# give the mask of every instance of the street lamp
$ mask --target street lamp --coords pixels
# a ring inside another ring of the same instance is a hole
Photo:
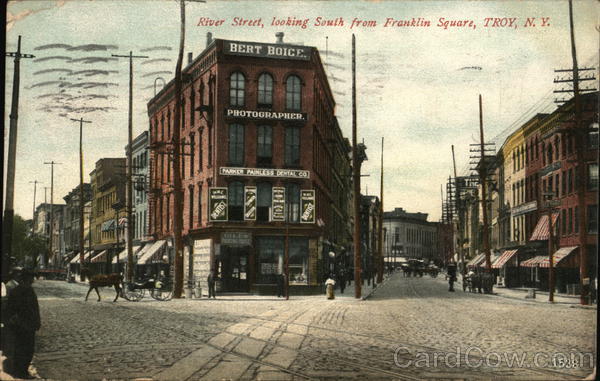
[[[335,272],[335,257],[336,255],[334,251],[329,251],[328,256],[329,254],[330,262],[330,271],[333,275]]]

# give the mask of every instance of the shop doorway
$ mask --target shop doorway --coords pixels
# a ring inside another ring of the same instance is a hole
[[[224,292],[249,292],[248,273],[248,265],[249,247],[238,247],[224,246],[222,248],[221,261],[220,259],[221,278]]]

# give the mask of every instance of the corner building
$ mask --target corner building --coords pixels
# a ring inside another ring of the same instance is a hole
[[[206,294],[206,279],[211,269],[218,273],[217,291],[275,294],[277,275],[284,272],[286,240],[289,250],[290,294],[320,292],[324,270],[323,251],[347,251],[350,238],[340,232],[348,220],[348,199],[338,196],[348,194],[350,166],[348,142],[342,135],[334,113],[335,104],[318,51],[313,47],[283,44],[283,34],[279,34],[276,44],[208,39],[206,49],[183,69],[183,91],[181,136],[181,168],[183,192],[184,271],[188,284],[199,282]],[[150,158],[149,231],[155,240],[170,240],[173,234],[173,203],[172,132],[174,109],[174,81],[170,81],[148,104],[150,124]]]

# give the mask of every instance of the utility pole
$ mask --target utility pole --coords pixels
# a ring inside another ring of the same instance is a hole
[[[16,166],[17,134],[17,130],[20,78],[20,58],[34,58],[34,55],[21,53],[21,36],[18,36],[17,51],[4,53],[8,57],[14,57],[14,69],[11,111],[10,115],[9,140],[7,166],[6,189],[5,187],[6,197],[4,212],[2,238],[2,280],[7,279],[11,264],[10,259],[12,251],[12,242],[14,215],[14,189]]]
[[[481,151],[480,174],[480,178],[482,193],[482,201],[483,227],[483,247],[485,255],[486,267],[486,272],[491,272],[490,244],[489,241],[489,231],[487,211],[487,174],[485,148],[483,127],[482,104],[482,98],[479,94],[479,109],[480,131],[480,147]]]
[[[133,208],[132,175],[133,164],[132,159],[132,143],[133,139],[132,114],[133,75],[133,58],[150,58],[147,56],[133,55],[131,50],[128,55],[112,55],[112,57],[125,58],[129,58],[129,97],[128,120],[128,140],[127,153],[126,194],[127,238],[127,256],[128,260],[127,273],[127,281],[132,283],[133,275],[133,219],[132,212]],[[175,129],[178,131],[179,127],[176,123]]]
[[[455,192],[456,192],[455,201],[457,209],[458,221],[458,242],[457,240],[458,247],[458,251],[460,259],[461,267],[461,274],[464,280],[465,273],[464,254],[462,245],[463,235],[463,224],[461,212],[461,199],[460,201],[461,192],[457,175],[455,155],[454,148],[454,144],[450,147],[452,148],[453,168],[454,172]],[[454,233],[454,227],[453,230]]]
[[[554,302],[554,283],[555,285],[554,263],[553,256],[554,252],[553,248],[554,240],[554,230],[552,214],[553,210],[553,207],[560,205],[560,200],[551,200],[555,193],[551,192],[547,192],[543,195],[547,196],[546,203],[546,209],[549,226],[548,252],[549,260],[549,302]]]
[[[84,178],[83,171],[83,161],[82,138],[82,131],[83,123],[91,123],[91,121],[84,120],[83,118],[77,119],[72,118],[69,120],[79,122],[79,156],[80,176],[80,180],[79,211],[79,244],[80,264],[83,264],[84,256],[84,200],[83,179]],[[83,283],[85,280],[84,272],[80,272],[80,279]]]
[[[361,250],[360,207],[360,176],[357,141],[357,122],[356,99],[356,70],[355,35],[352,33],[352,156],[353,178],[354,235],[353,239],[354,249],[354,270],[355,292],[355,298],[361,298],[362,285],[361,272]]]
[[[35,217],[36,201],[36,192],[37,184],[42,182],[40,182],[36,180],[33,181],[28,182],[34,184],[33,209],[32,212],[32,225],[31,232],[33,236],[34,230],[34,221]]]
[[[382,283],[383,279],[384,264],[383,253],[383,227],[384,207],[383,200],[384,202],[383,185],[383,178],[384,174],[383,163],[384,137],[382,137],[381,142],[381,163],[380,186],[380,207],[379,214],[378,237],[378,254],[379,254],[377,283]]]
[[[44,164],[51,166],[51,185],[50,190],[51,190],[50,213],[51,218],[50,223],[50,227],[49,231],[50,239],[49,250],[50,254],[44,264],[47,265],[49,259],[53,258],[53,236],[54,220],[54,216],[53,193],[53,187],[54,169],[54,165],[58,165],[63,163],[59,163],[52,161],[50,162],[44,162]]]
[[[286,210],[286,218],[285,225],[286,223],[285,238],[285,292],[285,296],[286,300],[289,300],[289,223],[290,215],[289,210]],[[286,209],[290,209],[287,206]]]

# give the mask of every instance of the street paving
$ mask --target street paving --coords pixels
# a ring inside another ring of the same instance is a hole
[[[112,379],[181,380],[250,379],[264,380],[349,379],[481,379],[504,378],[519,380],[573,379],[588,376],[593,370],[588,360],[584,364],[552,363],[554,354],[592,353],[595,347],[596,311],[562,304],[535,303],[497,296],[448,291],[443,278],[408,278],[396,273],[376,289],[366,301],[346,297],[327,300],[325,296],[291,297],[289,301],[273,297],[235,296],[162,302],[146,297],[139,302],[129,302],[121,298],[113,304],[114,289],[101,289],[102,300],[98,303],[94,294],[85,302],[86,285],[52,281],[39,281],[34,284],[39,297],[43,327],[38,333],[34,365],[40,377],[59,380],[91,380]],[[509,366],[506,356],[525,353],[527,359],[522,366]],[[533,363],[535,353],[545,361]],[[354,291],[351,285],[345,292]]]

